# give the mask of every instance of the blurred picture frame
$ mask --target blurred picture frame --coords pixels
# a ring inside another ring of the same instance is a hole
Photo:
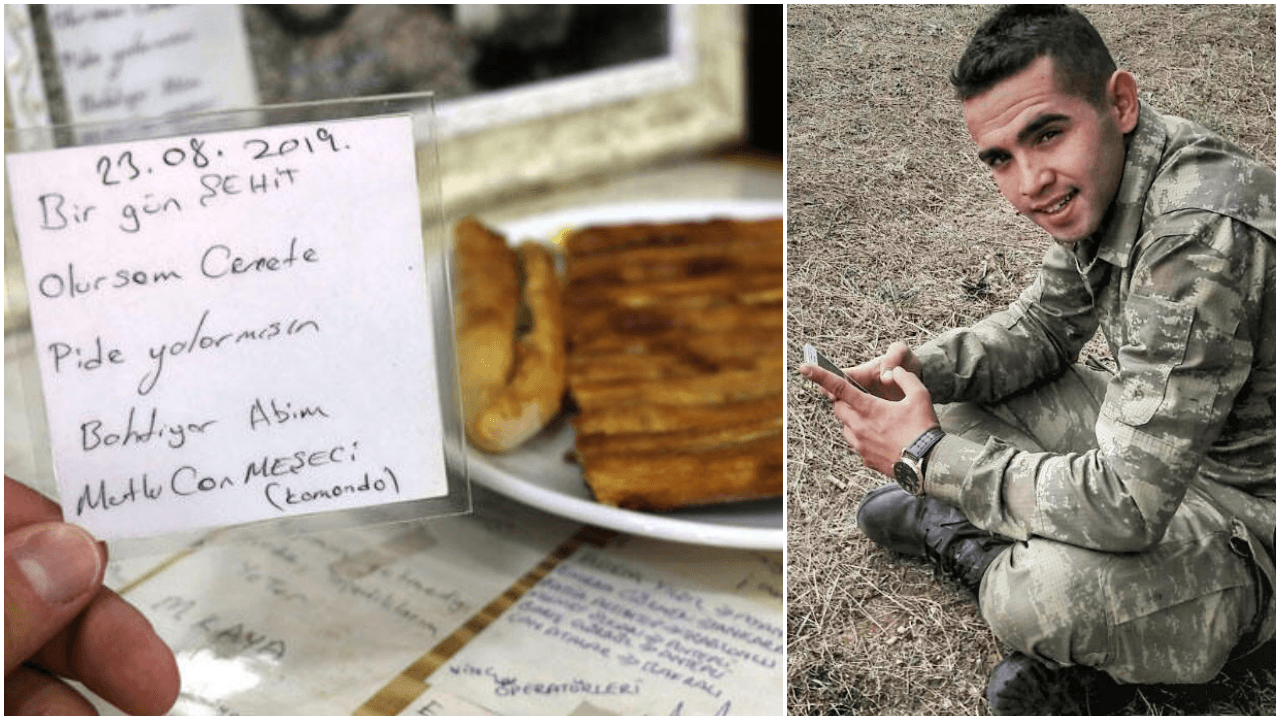
[[[746,135],[746,14],[743,5],[651,5],[647,6],[517,5],[245,5],[206,10],[231,17],[217,38],[200,29],[215,23],[188,20],[190,54],[207,60],[188,64],[189,84],[206,92],[180,105],[138,103],[141,115],[227,109],[253,98],[261,105],[430,90],[436,92],[438,155],[445,215],[466,212],[523,193],[588,177],[623,172],[667,158],[692,155],[741,141]],[[103,73],[121,53],[130,60],[121,73],[118,62],[112,81],[151,83],[151,98],[164,94],[142,54],[127,54],[143,45],[165,49],[164,40],[180,35],[156,8],[125,11],[125,6],[6,6],[7,66],[6,126],[79,123],[71,87],[90,87],[107,94],[106,80],[72,78],[71,61],[96,54],[104,59],[95,70]],[[236,44],[233,55],[247,56],[252,69],[241,73],[208,61],[209,46]],[[86,31],[95,7],[105,21],[133,23],[98,35]],[[131,98],[139,89],[111,87],[111,93]],[[81,47],[58,39],[80,31]],[[175,64],[157,53],[150,64]]]
[[[588,177],[620,173],[669,158],[695,155],[735,143],[746,136],[745,18],[739,5],[674,5],[669,7],[671,47],[664,57],[485,96],[441,102],[440,157],[444,206],[468,211],[492,199]],[[493,107],[504,122],[476,125],[476,120],[490,114]]]

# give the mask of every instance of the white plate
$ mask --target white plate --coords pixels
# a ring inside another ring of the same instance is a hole
[[[782,498],[657,513],[632,511],[599,504],[593,500],[578,466],[566,460],[566,454],[573,448],[574,430],[568,421],[562,418],[517,450],[504,455],[490,455],[469,448],[468,462],[472,478],[486,487],[553,514],[621,532],[693,544],[781,552],[786,541]],[[608,223],[697,221],[714,218],[755,219],[783,216],[783,201],[707,201],[649,203],[636,205],[600,205],[554,212],[495,225],[513,242],[527,239],[548,240],[561,229]]]

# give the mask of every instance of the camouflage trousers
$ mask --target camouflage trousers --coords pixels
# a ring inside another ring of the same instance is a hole
[[[1193,484],[1157,547],[1141,553],[1106,553],[1036,537],[1013,544],[992,562],[980,586],[979,601],[982,614],[1001,642],[1053,666],[1084,665],[1107,671],[1116,681],[1131,683],[1202,683],[1211,680],[1227,660],[1256,646],[1251,640],[1265,622],[1260,616],[1271,613],[1270,626],[1274,635],[1273,593],[1256,563],[1271,562],[1265,555],[1255,562],[1237,536],[1241,530],[1200,485]],[[959,403],[938,406],[943,429],[981,443],[993,436],[1027,451],[1082,452],[1096,447],[1094,428],[1109,373],[1077,365],[1061,378],[994,405]]]

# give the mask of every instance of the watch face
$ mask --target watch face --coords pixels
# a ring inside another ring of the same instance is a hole
[[[919,495],[919,482],[915,470],[907,463],[899,460],[894,466],[895,479],[900,486],[909,493],[913,495]]]

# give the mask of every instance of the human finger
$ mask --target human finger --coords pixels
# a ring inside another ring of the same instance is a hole
[[[842,435],[848,445],[858,456],[863,465],[866,466],[866,460],[862,457],[858,438],[851,428],[844,426],[842,430]]]
[[[41,522],[5,534],[5,635],[5,675],[30,657],[56,635],[92,601],[101,585],[105,566],[105,554],[94,538],[81,528],[60,522]]]
[[[853,431],[853,426],[861,420],[860,416],[851,408],[849,404],[842,401],[837,401],[833,406],[833,413],[837,420],[841,425],[842,434],[850,446],[855,452],[859,450],[859,443],[857,434]]]
[[[124,712],[139,715],[162,715],[172,708],[180,690],[180,676],[172,651],[155,632],[151,624],[139,610],[108,588],[103,588],[77,621],[52,640],[33,660],[53,673],[77,680]]]
[[[10,716],[91,715],[98,714],[94,706],[74,689],[58,678],[39,669],[23,665],[5,676],[5,715]]]
[[[893,368],[902,367],[918,377],[921,370],[921,365],[919,360],[914,354],[906,343],[901,341],[896,341],[889,346],[881,360],[882,382],[889,382]]]
[[[847,429],[863,431],[868,427],[874,427],[868,423],[871,418],[877,414],[879,409],[888,406],[889,401],[859,392],[856,396],[838,401],[833,407],[834,415]]]
[[[4,530],[6,534],[18,528],[39,522],[56,521],[62,520],[62,515],[58,505],[38,492],[14,480],[6,475],[4,479]]]
[[[862,394],[841,376],[830,372],[814,364],[804,363],[799,367],[799,371],[802,376],[818,384],[827,395],[830,400],[847,400],[850,396]]]
[[[4,514],[6,534],[25,526],[43,522],[56,522],[64,519],[61,510],[57,503],[35,490],[5,475],[5,486]],[[105,563],[109,556],[109,552],[105,542],[97,541]]]
[[[867,408],[860,412],[847,403],[839,402],[835,404],[835,413],[842,425],[842,434],[846,442],[859,457],[864,466],[874,471],[888,475],[892,470],[892,460],[885,461],[882,447],[878,447],[877,443],[880,433],[874,430],[874,424],[868,425]],[[883,402],[870,398],[864,398],[865,403]]]
[[[891,369],[900,361],[898,357],[885,354],[873,359],[854,368],[849,371],[850,375],[877,397],[887,400],[894,401],[901,399],[898,390],[891,380]]]
[[[880,378],[880,358],[873,360],[846,370],[847,374],[853,379],[871,392],[879,396],[883,396],[883,390]]]
[[[918,431],[939,425],[939,420],[930,393],[918,376],[901,367],[893,369],[893,381],[903,395],[901,403],[901,413],[895,423],[896,428]],[[904,440],[901,436],[897,440]]]
[[[927,389],[918,375],[901,366],[897,366],[891,370],[891,376],[894,383],[902,390],[904,397],[909,400],[914,399],[922,395],[927,397],[929,393]]]

